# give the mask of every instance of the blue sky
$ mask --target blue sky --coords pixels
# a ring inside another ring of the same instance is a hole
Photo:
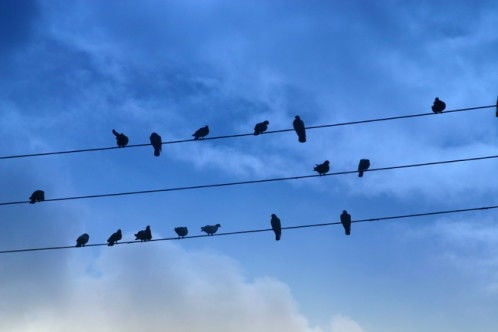
[[[111,128],[128,135],[131,144],[145,143],[153,130],[165,140],[186,139],[199,127],[209,124],[212,136],[252,131],[255,123],[270,120],[270,129],[289,128],[296,113],[309,125],[427,112],[436,96],[447,102],[448,109],[495,104],[498,84],[498,5],[492,1],[357,1],[351,2],[327,1],[0,1],[0,155],[6,155],[114,145]],[[353,225],[352,237],[345,237],[340,226],[284,231],[279,242],[269,233],[71,250],[4,255],[0,256],[0,329],[14,331],[163,331],[283,331],[310,332],[445,331],[495,331],[498,324],[498,228],[495,211]],[[278,214],[284,226],[337,221],[342,210],[347,209],[354,219],[496,204],[495,160],[369,173],[362,180],[353,175],[203,190],[1,207],[1,249],[72,244],[80,233],[90,233],[90,243],[100,243],[120,227],[126,240],[149,224],[155,238],[173,236],[174,226],[188,226],[191,234],[198,234],[202,225],[220,223],[225,232],[269,227],[271,213]],[[169,145],[164,145],[161,157],[153,157],[151,147],[1,161],[0,202],[26,200],[34,189],[45,189],[47,198],[311,174],[314,164],[330,159],[333,171],[354,169],[361,158],[369,158],[375,167],[497,154],[497,127],[493,109],[412,119],[308,131],[308,142],[300,145],[294,133]]]

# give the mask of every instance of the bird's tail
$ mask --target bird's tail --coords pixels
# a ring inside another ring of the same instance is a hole
[[[81,247],[83,246],[79,243],[78,243],[74,246],[77,247]]]
[[[117,137],[119,134],[115,129],[112,129],[112,133]]]
[[[363,177],[364,171],[363,170],[359,170],[358,173],[358,177]]]
[[[305,134],[301,134],[300,136],[299,134],[299,142],[304,143],[306,142],[306,136]]]
[[[109,241],[108,244],[108,246],[113,246],[114,245],[114,241]]]
[[[275,238],[276,241],[279,241],[281,238],[281,233],[279,232],[280,233],[276,233]]]
[[[162,151],[158,148],[155,148],[154,151],[154,156],[158,157],[159,155],[160,157],[160,151]]]

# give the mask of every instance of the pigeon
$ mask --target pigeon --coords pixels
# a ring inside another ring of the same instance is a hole
[[[126,135],[122,133],[118,133],[116,130],[112,129],[112,133],[114,134],[116,138],[116,142],[119,148],[124,147],[128,144],[129,140],[127,136]]]
[[[358,168],[358,177],[363,177],[364,172],[369,169],[370,165],[370,163],[369,159],[362,159],[359,161]]]
[[[177,227],[174,229],[177,234],[179,238],[184,238],[188,233],[188,228],[186,227]]]
[[[201,139],[205,137],[209,134],[209,129],[208,125],[205,126],[200,128],[196,131],[195,132],[192,136],[193,136],[195,140]]]
[[[147,226],[145,230],[140,230],[138,233],[134,234],[136,238],[135,239],[135,240],[146,241],[150,241],[152,238],[151,229],[150,231],[150,226]]]
[[[150,135],[150,142],[154,149],[154,156],[160,156],[160,155],[162,148],[162,141],[161,136],[154,132]]]
[[[314,166],[314,171],[318,172],[320,176],[325,174],[330,171],[329,163],[328,159],[321,164],[316,164],[315,168]]]
[[[122,234],[121,229],[119,229],[109,237],[107,241],[108,242],[108,246],[112,246],[118,241],[122,239]]]
[[[76,247],[84,247],[87,243],[89,240],[89,235],[86,233],[84,233],[77,238],[76,243]]]
[[[254,128],[254,135],[258,135],[263,133],[264,132],[268,129],[269,121],[266,120],[262,122],[256,124]]]
[[[33,204],[37,202],[40,202],[45,200],[45,195],[44,191],[40,190],[35,190],[37,191],[34,191],[30,197],[29,196],[30,202],[28,203]]]
[[[280,240],[281,236],[281,222],[279,218],[274,214],[272,214],[271,217],[271,225],[273,230],[275,234],[275,240],[278,241]]]
[[[433,104],[432,109],[433,112],[437,114],[438,113],[442,113],[446,106],[445,102],[441,101],[438,97],[436,97]]]
[[[350,235],[351,233],[351,215],[345,210],[344,209],[342,213],[340,216],[341,224],[343,225],[345,232],[346,235]]]
[[[296,115],[295,118],[295,120],[293,122],[293,127],[298,137],[299,142],[303,143],[306,142],[306,134],[304,122],[300,119],[300,117]]]
[[[201,226],[201,231],[202,231],[208,234],[208,235],[212,235],[217,232],[218,228],[222,226],[219,224],[215,224],[217,225],[206,225],[202,227]]]

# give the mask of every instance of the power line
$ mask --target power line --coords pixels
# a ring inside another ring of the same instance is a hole
[[[12,159],[34,157],[56,155],[90,152],[120,149],[141,147],[150,146],[149,142],[141,144],[132,144],[122,148],[116,146],[110,147],[89,148],[37,153],[0,156],[0,160],[5,159]],[[306,127],[307,130],[353,125],[377,122],[411,118],[436,115],[435,113],[432,112],[428,113],[423,113],[388,117],[355,121],[344,122],[329,124],[318,125]],[[184,143],[198,141],[216,140],[249,136],[255,136],[252,132],[250,133],[235,134],[229,135],[206,137],[201,140],[190,139],[174,140],[161,142],[163,145]],[[469,111],[496,107],[496,105],[487,105],[481,106],[464,108],[449,110],[437,115],[444,114]],[[283,129],[279,130],[266,131],[260,135],[273,134],[294,131],[294,129]]]
[[[306,175],[287,177],[282,177],[265,179],[229,182],[213,184],[166,188],[124,192],[74,196],[47,199],[43,200],[46,202],[61,201],[84,199],[109,197],[148,194],[163,192],[181,191],[233,186],[251,184],[274,182],[330,176],[353,174],[357,173],[357,170],[351,170],[349,171],[344,171],[328,173],[323,175]],[[474,157],[422,163],[399,165],[385,167],[373,168],[366,171],[367,172],[382,171],[407,168],[419,167],[464,162],[492,159],[498,158],[498,155],[490,155],[488,156]],[[28,201],[13,201],[9,202],[0,202],[0,206],[25,204],[30,202]]]
[[[492,205],[490,206],[486,206],[470,208],[434,211],[428,212],[407,214],[403,215],[389,216],[352,220],[352,223],[375,222],[380,221],[402,219],[413,218],[427,216],[461,213],[475,211],[497,209],[498,205]],[[243,234],[267,232],[273,231],[270,227],[263,229],[257,229],[218,233],[211,235],[196,235],[186,236],[182,239],[189,239],[210,237],[219,236],[230,236]],[[15,249],[1,250],[0,254],[41,251],[56,250],[71,249],[76,248],[73,244],[72,246],[57,246],[47,247],[31,248]],[[282,230],[287,230],[322,227],[342,224],[340,222],[325,222],[327,223],[310,224],[282,227]],[[167,237],[163,238],[153,239],[148,242],[168,241],[181,239],[178,237]],[[144,243],[141,241],[135,240],[133,241],[125,241],[114,243],[116,245]],[[88,244],[84,247],[94,247],[107,246],[107,243],[98,243],[94,244]]]

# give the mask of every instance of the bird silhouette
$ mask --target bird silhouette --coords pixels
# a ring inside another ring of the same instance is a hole
[[[345,232],[346,235],[350,235],[351,233],[351,215],[345,210],[344,209],[342,213],[340,216],[341,224],[343,225]]]
[[[116,138],[116,142],[119,148],[124,147],[128,144],[129,140],[127,136],[126,135],[122,133],[118,133],[115,129],[112,129],[112,133],[114,134]]]
[[[293,123],[293,127],[298,137],[298,141],[302,143],[306,142],[306,131],[304,123],[299,116],[296,115],[294,120]]]
[[[154,149],[154,156],[160,156],[160,155],[162,148],[162,140],[161,136],[154,132],[150,135],[150,142]]]
[[[281,236],[281,222],[279,218],[274,214],[272,214],[271,217],[271,226],[275,234],[275,240],[278,241],[280,240]]]
[[[174,229],[179,238],[183,238],[183,237],[187,236],[188,232],[188,228],[186,227],[177,227]]]
[[[323,175],[330,171],[329,162],[330,161],[326,160],[321,164],[316,164],[314,168],[314,172],[315,171],[319,173],[319,175]]]
[[[269,121],[266,120],[262,122],[256,124],[254,128],[254,135],[258,135],[264,132],[268,129]]]
[[[446,106],[445,102],[441,101],[438,97],[436,97],[433,103],[432,107],[432,111],[435,113],[442,113]]]
[[[194,132],[193,136],[195,140],[201,139],[205,137],[209,134],[209,129],[208,125],[205,126],[200,128]]]
[[[119,229],[111,235],[107,240],[108,244],[108,246],[112,246],[117,242],[122,239],[122,234],[121,229]]]
[[[208,235],[212,235],[217,232],[218,228],[222,226],[219,224],[215,224],[217,225],[206,225],[202,227],[201,226],[201,231],[202,231],[208,234]]]
[[[152,237],[150,226],[147,226],[145,230],[141,230],[135,234],[134,234],[136,238],[134,239],[136,240],[145,241],[149,241],[153,238]]]
[[[30,200],[29,204],[33,204],[36,202],[41,202],[45,200],[45,194],[43,190],[37,190],[33,192],[29,198]]]
[[[363,177],[364,172],[369,169],[370,165],[370,160],[368,159],[362,159],[359,161],[358,168],[358,177]]]
[[[89,235],[86,233],[84,233],[77,238],[76,243],[76,247],[82,247],[86,245],[88,243],[89,239]]]
[[[496,113],[495,114],[497,118],[498,116],[498,96],[497,99],[495,109]]]

